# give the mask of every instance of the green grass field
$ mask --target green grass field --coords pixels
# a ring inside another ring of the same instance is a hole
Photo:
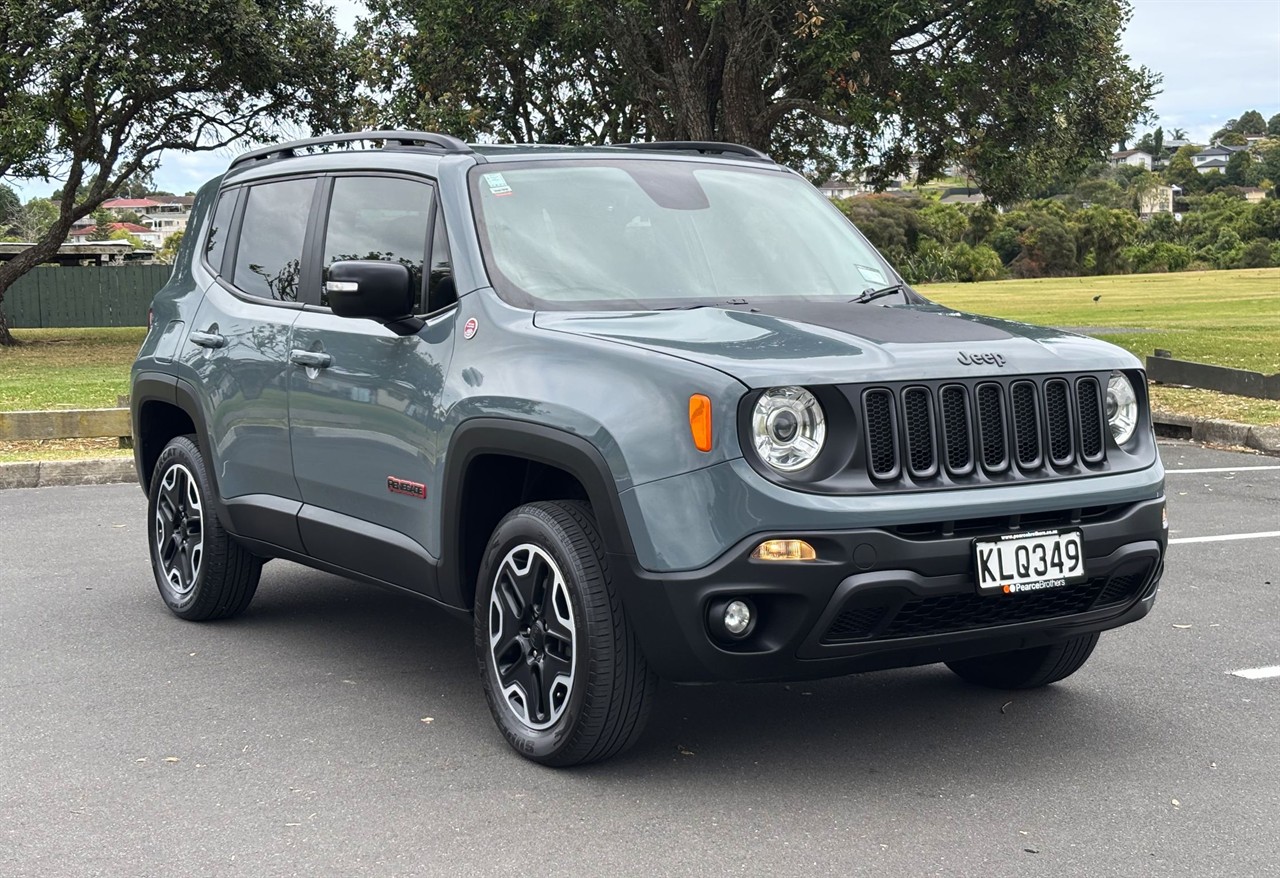
[[[1167,349],[1177,358],[1275,374],[1280,371],[1280,268],[1247,270],[1006,281],[975,284],[930,285],[921,287],[922,294],[953,308],[1039,324],[1062,327],[1090,327],[1088,333],[1117,344],[1144,358],[1156,348]]]
[[[44,410],[62,408],[95,408],[116,407],[118,396],[129,393],[129,369],[146,333],[143,327],[121,327],[117,328],[16,330],[12,333],[22,344],[16,347],[0,347],[0,411]]]

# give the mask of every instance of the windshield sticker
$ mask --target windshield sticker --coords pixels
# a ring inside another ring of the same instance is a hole
[[[883,284],[886,280],[885,275],[878,269],[874,267],[860,264],[856,266],[863,277],[877,284]]]
[[[486,184],[491,194],[497,197],[509,195],[513,193],[512,189],[506,182],[501,173],[482,174],[482,178]]]

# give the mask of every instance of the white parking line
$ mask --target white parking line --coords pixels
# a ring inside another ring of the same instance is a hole
[[[1280,677],[1280,666],[1270,666],[1266,667],[1246,669],[1228,672],[1231,675],[1253,680]]]
[[[1244,533],[1213,536],[1206,536],[1175,538],[1169,540],[1169,544],[1190,543],[1198,543],[1239,540],[1267,538],[1280,537],[1280,531],[1272,531],[1270,532]]]
[[[1172,468],[1166,470],[1166,474],[1198,474],[1228,472],[1239,472],[1263,470],[1280,470],[1280,465],[1260,465],[1259,466],[1227,467],[1195,468],[1186,469]]]

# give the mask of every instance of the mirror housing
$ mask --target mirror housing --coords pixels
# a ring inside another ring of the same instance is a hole
[[[425,323],[412,315],[416,294],[408,268],[400,263],[371,260],[337,261],[329,267],[325,290],[328,295],[328,304],[334,314],[344,317],[371,319],[384,325],[399,335],[417,333]]]

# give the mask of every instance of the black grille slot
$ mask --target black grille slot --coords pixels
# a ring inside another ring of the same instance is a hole
[[[1104,426],[1100,388],[1096,378],[1086,377],[1077,381],[1077,392],[1082,456],[1086,461],[1097,462],[1103,458],[1105,449],[1103,430]]]
[[[913,387],[905,389],[902,395],[906,440],[907,461],[911,475],[917,478],[929,478],[937,472],[937,461],[935,450],[932,409],[929,391],[922,387]]]
[[[940,403],[943,429],[942,433],[944,453],[948,469],[955,475],[966,475],[972,471],[974,464],[970,435],[968,398],[964,388],[958,385],[947,385],[940,390]]]
[[[1066,382],[1060,379],[1050,379],[1044,385],[1046,418],[1049,446],[1050,459],[1056,466],[1065,466],[1071,464],[1074,459],[1070,411],[1069,387]]]
[[[1041,464],[1038,405],[1035,385],[1028,381],[1021,381],[1013,384],[1011,390],[1013,421],[1017,458],[1019,466],[1024,469],[1035,469]]]
[[[1002,472],[1008,467],[1009,459],[1005,434],[1004,400],[1000,386],[992,383],[985,383],[977,387],[976,401],[979,430],[979,443],[984,468],[990,472]]]
[[[897,477],[899,470],[896,441],[893,397],[890,391],[883,389],[874,389],[866,392],[864,396],[864,407],[869,459],[872,475],[878,478],[889,479]]]
[[[830,627],[824,638],[827,641],[847,641],[869,637],[888,610],[885,606],[847,608],[840,613]]]
[[[860,605],[845,607],[822,637],[824,642],[843,642],[875,636],[877,640],[932,635],[1063,617],[1127,603],[1135,599],[1151,577],[1152,564],[1144,561],[1139,568],[1131,564],[1109,577],[1096,577],[1080,585],[1027,594],[1007,596],[980,595],[972,591],[925,598],[910,599],[891,609],[897,602],[887,595],[863,594],[849,600]]]

